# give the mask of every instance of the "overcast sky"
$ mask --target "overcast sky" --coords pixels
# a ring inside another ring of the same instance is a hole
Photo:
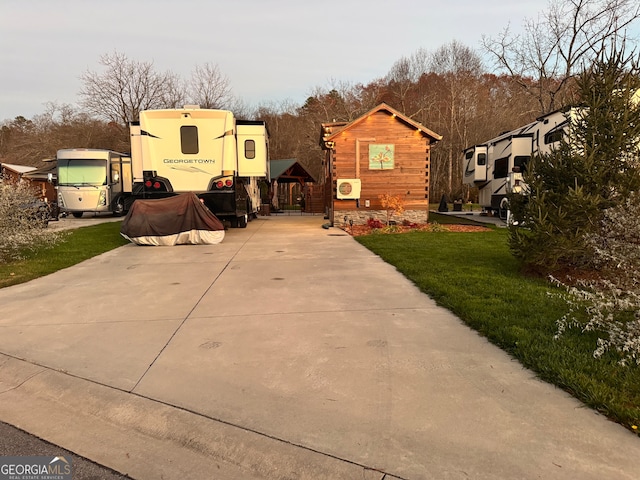
[[[534,18],[548,6],[546,0],[420,0],[324,0],[320,1],[290,0],[0,0],[0,122],[21,115],[29,118],[43,112],[45,102],[78,105],[81,74],[88,70],[100,73],[99,56],[117,51],[136,61],[152,61],[158,71],[170,70],[186,80],[195,65],[216,64],[229,81],[234,94],[251,106],[288,100],[301,105],[316,87],[327,87],[332,82],[367,83],[385,75],[397,60],[411,55],[421,48],[431,51],[454,40],[479,51],[482,34],[495,37],[509,24],[517,32],[526,18]]]

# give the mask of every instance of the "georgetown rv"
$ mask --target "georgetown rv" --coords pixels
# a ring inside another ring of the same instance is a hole
[[[181,109],[149,110],[140,112],[140,121],[131,124],[131,152],[133,171],[133,197],[146,199],[161,198],[182,193],[194,192],[212,212],[222,220],[227,220],[234,227],[245,227],[249,219],[257,214],[261,202],[259,181],[268,179],[268,136],[265,122],[236,120],[232,112],[223,110],[201,109],[193,105]]]

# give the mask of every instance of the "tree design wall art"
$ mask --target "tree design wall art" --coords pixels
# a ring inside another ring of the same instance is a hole
[[[369,144],[369,170],[383,170],[394,169],[394,144]]]

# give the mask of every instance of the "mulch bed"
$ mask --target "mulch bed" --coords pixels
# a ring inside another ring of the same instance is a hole
[[[437,225],[437,231],[460,232],[477,232],[488,231],[491,229],[483,226],[467,225],[462,225],[449,224],[445,225]],[[398,225],[394,227],[392,231],[386,231],[383,229],[376,229],[378,234],[380,233],[389,234],[404,233],[412,231],[433,231],[435,226],[428,224],[419,224],[414,226],[406,226]],[[354,225],[352,226],[340,227],[346,232],[353,236],[358,236],[373,234],[375,230],[367,225]]]

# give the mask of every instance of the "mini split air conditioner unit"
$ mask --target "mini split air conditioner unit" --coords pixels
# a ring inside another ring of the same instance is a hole
[[[361,179],[337,179],[337,199],[359,199],[361,190]]]

